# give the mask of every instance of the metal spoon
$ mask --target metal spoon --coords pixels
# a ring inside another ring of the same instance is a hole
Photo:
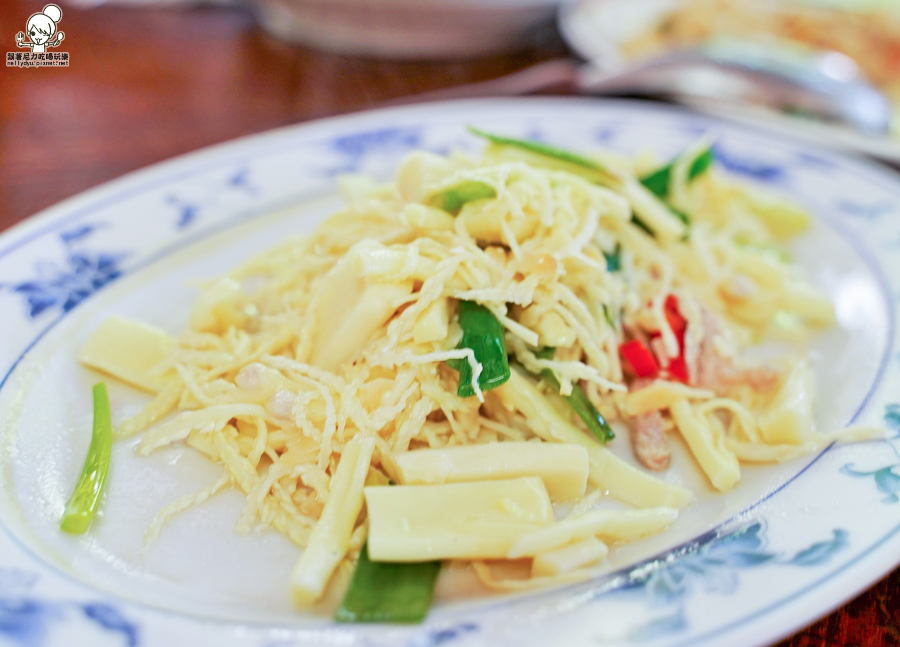
[[[809,51],[773,44],[764,45],[755,42],[730,39],[716,39],[696,48],[679,51],[618,71],[608,71],[591,62],[581,67],[578,85],[584,93],[667,93],[765,105],[778,111],[808,113],[829,121],[844,122],[865,133],[879,135],[888,132],[892,111],[890,103],[880,91],[865,80],[855,62],[844,54],[832,51]]]

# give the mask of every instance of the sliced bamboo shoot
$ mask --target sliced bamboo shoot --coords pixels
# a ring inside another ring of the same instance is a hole
[[[532,577],[551,577],[560,575],[575,569],[590,565],[603,559],[608,553],[608,546],[592,536],[563,547],[536,555],[532,564]]]
[[[805,441],[812,430],[812,410],[814,387],[812,371],[804,361],[792,368],[770,406],[758,419],[759,429],[766,443],[770,445],[786,444],[797,445]]]
[[[459,446],[441,449],[423,449],[402,453],[394,458],[401,482],[405,484],[433,484],[506,479],[529,476],[536,476],[542,479],[552,500],[559,501],[570,501],[585,495],[589,467],[588,454],[584,447],[569,444],[522,442],[502,442],[480,445]]]
[[[634,211],[653,232],[657,239],[664,242],[681,239],[687,230],[685,224],[674,215],[665,204],[640,182],[630,180],[625,182],[623,189]]]
[[[649,411],[665,409],[677,400],[682,399],[710,399],[715,397],[715,392],[703,389],[694,389],[682,383],[662,380],[658,380],[638,390],[629,392],[625,398],[626,411],[629,416],[638,416]]]
[[[312,531],[307,545],[294,569],[291,578],[291,590],[295,604],[299,606],[309,606],[321,598],[332,575],[348,550],[355,523],[363,505],[363,491],[375,445],[374,437],[355,438],[346,443],[337,468],[331,480],[329,496],[318,521]],[[388,489],[382,486],[373,489]]]
[[[404,485],[389,487],[366,487],[365,494],[370,525],[368,544],[369,556],[374,561],[401,562],[429,561],[439,559],[479,559],[504,558],[512,545],[521,537],[553,522],[552,505],[542,480],[535,477],[506,480],[436,485]]]
[[[595,510],[573,518],[568,518],[524,536],[510,549],[507,556],[510,560],[550,552],[577,541],[596,536],[612,541],[631,541],[660,532],[672,523],[678,517],[678,510],[668,507],[637,510]]]
[[[416,344],[442,341],[449,334],[449,300],[441,297],[429,305],[419,319],[413,329],[413,337]]]
[[[151,325],[119,316],[113,316],[103,322],[79,350],[78,359],[82,364],[108,374],[132,385],[151,392],[158,392],[162,390],[166,381],[165,376],[152,374],[152,370],[168,356],[175,344],[175,340],[162,330]]]
[[[706,422],[696,416],[687,400],[683,399],[672,404],[670,408],[671,416],[695,457],[715,488],[723,492],[731,489],[740,480],[740,465],[734,453],[726,447],[724,436],[718,433]]]
[[[592,484],[631,505],[638,507],[670,506],[683,509],[693,497],[690,491],[655,478],[628,464],[571,423],[556,410],[550,404],[533,383],[514,369],[510,380],[496,390],[505,404],[519,410],[525,417],[532,431],[546,441],[581,445],[587,449],[590,465],[589,480]]]
[[[413,291],[413,281],[391,282],[368,281],[361,276],[361,271],[367,260],[361,257],[372,251],[365,240],[349,251],[332,269],[319,287],[316,310],[316,326],[309,363],[328,370],[335,370],[361,350],[372,335],[384,325],[404,299]],[[372,263],[379,262],[369,257]]]

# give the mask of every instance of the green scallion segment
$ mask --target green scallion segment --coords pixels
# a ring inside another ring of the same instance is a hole
[[[464,182],[431,196],[428,201],[430,205],[456,216],[466,203],[485,198],[495,198],[497,194],[493,187],[483,182],[471,180]]]
[[[571,407],[592,433],[602,444],[614,438],[614,433],[605,419],[591,402],[581,387],[577,384],[572,384],[572,393],[564,397]],[[540,373],[541,378],[554,387],[558,393],[561,385],[551,370],[545,369]],[[546,347],[535,352],[535,356],[539,359],[551,359],[555,351],[553,347]]]
[[[671,173],[677,161],[673,161],[640,180],[642,184],[658,197],[664,199],[668,197],[670,191]],[[688,171],[688,181],[694,180],[708,169],[714,161],[715,156],[712,148],[707,148],[698,155],[691,164]]]
[[[498,387],[510,378],[510,370],[505,343],[505,334],[503,326],[490,310],[477,303],[469,301],[459,301],[459,323],[463,333],[457,348],[470,348],[474,353],[475,359],[483,366],[478,381],[479,388],[483,391]],[[459,383],[457,393],[460,397],[469,397],[475,395],[475,390],[472,384],[473,368],[465,358],[448,361],[451,368],[459,371]]]
[[[685,224],[689,226],[691,222],[690,216],[685,212],[671,205],[667,205],[669,209],[669,211]]]
[[[440,561],[413,563],[394,563],[374,562],[369,559],[367,546],[364,545],[350,585],[342,603],[335,616],[336,622],[384,622],[407,623],[421,622],[428,613],[436,581],[441,565]]]
[[[604,172],[603,166],[592,160],[581,155],[539,142],[527,140],[521,140],[484,132],[469,125],[468,130],[472,133],[489,141],[494,144],[516,148],[588,169],[593,171]]]
[[[631,223],[643,231],[648,235],[652,237],[656,237],[654,233],[636,214],[632,214],[630,221]]]
[[[617,328],[612,315],[609,308],[605,303],[602,306],[604,317],[606,321],[612,329],[616,330]]]
[[[60,527],[63,531],[73,534],[82,534],[88,530],[98,506],[103,487],[107,476],[110,460],[112,444],[112,428],[110,407],[107,390],[104,382],[93,385],[93,428],[90,446],[80,478],[68,503]]]

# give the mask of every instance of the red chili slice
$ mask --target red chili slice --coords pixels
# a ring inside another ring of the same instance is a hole
[[[675,379],[684,383],[687,383],[689,379],[686,362],[682,353],[677,358],[671,359],[667,367],[667,370],[670,376]]]
[[[637,377],[643,378],[656,376],[659,371],[659,366],[656,359],[648,348],[639,340],[635,339],[624,343],[619,346],[619,352],[625,360],[631,367]]]
[[[681,338],[687,325],[686,319],[680,314],[678,300],[676,296],[669,294],[664,302],[664,313],[670,327],[677,337]]]

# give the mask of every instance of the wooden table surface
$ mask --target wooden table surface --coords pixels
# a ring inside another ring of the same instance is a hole
[[[112,7],[80,10],[64,5],[62,28],[68,35],[63,48],[71,54],[71,67],[36,69],[3,68],[0,78],[0,231],[69,196],[128,172],[198,148],[276,127],[334,114],[360,110],[415,94],[498,77],[536,62],[567,54],[566,47],[554,32],[523,52],[458,62],[391,62],[342,56],[286,45],[263,33],[246,11],[220,8],[136,10]],[[900,568],[844,607],[784,642],[778,647],[900,647]],[[3,0],[0,4],[0,40],[13,52],[15,32],[23,31],[28,15],[43,8],[43,2]]]

